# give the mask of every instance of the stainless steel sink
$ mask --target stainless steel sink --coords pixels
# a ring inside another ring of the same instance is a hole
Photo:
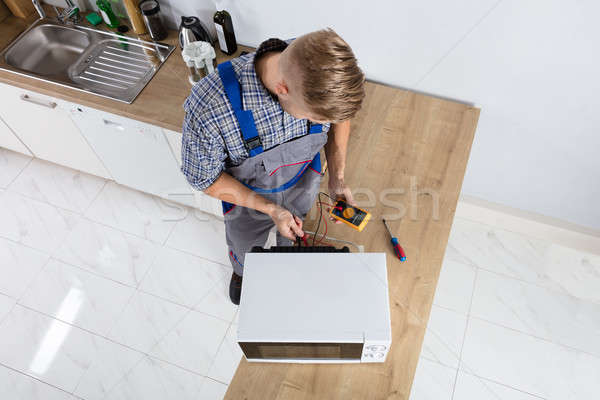
[[[131,103],[155,74],[174,49],[171,45],[140,40],[78,25],[71,24],[65,25],[51,17],[38,20],[0,53],[0,69],[121,101]]]

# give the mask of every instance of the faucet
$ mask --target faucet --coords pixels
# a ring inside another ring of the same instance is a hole
[[[79,22],[80,18],[79,9],[73,2],[72,0],[65,0],[67,7],[61,12],[59,12],[55,5],[53,7],[57,15],[59,21],[64,24],[66,20],[71,19],[75,23]],[[31,0],[41,19],[46,17],[45,11],[38,0]]]
[[[40,17],[40,19],[42,19],[46,17],[46,15],[45,11],[38,0],[32,0],[33,5],[38,13]]]

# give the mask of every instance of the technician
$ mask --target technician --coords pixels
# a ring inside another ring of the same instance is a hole
[[[277,226],[277,245],[288,245],[298,236],[303,237],[303,220],[310,209],[318,192],[321,178],[320,150],[324,147],[329,169],[329,189],[331,197],[344,199],[352,204],[351,192],[344,180],[347,144],[350,131],[350,121],[360,109],[364,96],[364,76],[349,45],[331,29],[313,32],[291,40],[270,39],[260,44],[257,51],[220,64],[218,70],[196,83],[184,105],[186,114],[183,126],[182,153],[182,171],[191,185],[209,195],[222,200],[229,256],[233,269],[229,292],[232,303],[239,304],[245,254],[254,246],[263,246],[272,226]]]

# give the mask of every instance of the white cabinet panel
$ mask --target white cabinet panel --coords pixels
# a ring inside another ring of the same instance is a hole
[[[175,200],[220,217],[222,216],[222,209],[221,202],[215,198],[207,195],[200,191],[196,190],[189,186],[189,191],[190,195],[182,196]],[[165,135],[177,162],[178,167],[181,167],[182,160],[181,156],[181,152],[182,144],[181,146],[182,135],[181,133],[166,129],[163,129]]]
[[[21,153],[31,156],[33,155],[14,134],[10,128],[3,122],[5,121],[0,120],[0,147],[1,147]]]
[[[110,179],[110,176],[70,118],[69,113],[70,103],[8,85],[0,84],[0,116],[18,137],[36,157],[79,170]]]
[[[85,137],[111,174],[118,183],[146,192],[177,201],[180,193],[187,194],[190,188],[180,171],[170,148],[160,127],[155,126],[83,106],[76,106],[71,109],[71,116]]]

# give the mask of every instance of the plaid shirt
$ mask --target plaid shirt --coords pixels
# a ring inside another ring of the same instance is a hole
[[[186,113],[182,130],[182,171],[191,185],[198,190],[204,190],[214,182],[227,167],[239,165],[250,156],[243,143],[241,131],[232,108],[226,96],[219,74],[215,71],[194,85],[190,95],[184,103]],[[275,146],[306,134],[308,130],[308,120],[293,117],[282,109],[276,97],[266,89],[255,72],[254,61],[269,51],[282,51],[293,39],[286,41],[270,39],[261,44],[255,53],[251,53],[231,60],[242,89],[242,101],[244,110],[252,110],[257,130],[265,151]],[[327,132],[331,124],[323,124],[323,131]]]

